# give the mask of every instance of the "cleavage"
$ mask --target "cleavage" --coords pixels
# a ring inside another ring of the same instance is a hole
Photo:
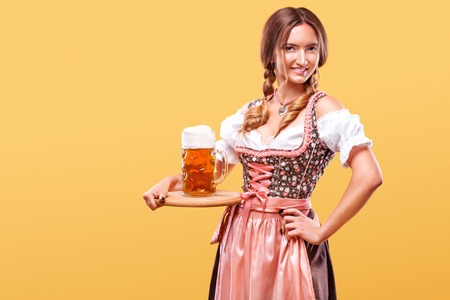
[[[259,134],[261,141],[264,145],[268,145],[283,132],[292,128],[297,127],[304,123],[305,117],[305,110],[303,109],[299,114],[296,119],[280,132],[280,133],[276,138],[275,135],[277,130],[280,122],[281,118],[277,116],[273,119],[269,118],[269,121],[265,124],[256,129],[256,132]]]

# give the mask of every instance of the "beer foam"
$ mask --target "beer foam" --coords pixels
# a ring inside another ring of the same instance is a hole
[[[192,149],[211,148],[215,148],[215,134],[213,130],[209,126],[205,125],[194,126],[185,128],[182,133],[182,149]]]

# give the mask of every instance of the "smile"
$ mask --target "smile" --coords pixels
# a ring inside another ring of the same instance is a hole
[[[295,73],[299,75],[306,76],[308,69],[309,68],[297,68],[294,67],[290,69]]]

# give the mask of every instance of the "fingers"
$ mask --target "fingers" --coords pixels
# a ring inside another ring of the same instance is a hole
[[[150,207],[150,209],[154,210],[159,206],[156,204],[155,197],[152,193],[148,192],[147,192],[143,194],[143,198],[148,206]]]
[[[303,217],[299,216],[300,217],[285,217],[285,222],[283,232],[286,236],[289,239],[298,236],[302,236],[302,235],[307,229],[307,221],[303,215]]]
[[[280,214],[285,216],[289,215],[298,216],[303,216],[303,215],[298,209],[292,208],[287,208],[289,209],[284,209],[280,211]]]
[[[279,212],[283,217],[280,230],[283,235],[289,240],[293,238],[300,238],[312,244],[320,244],[323,240],[319,232],[321,227],[320,223],[316,215],[313,220],[307,216],[300,211],[296,209],[286,209]]]
[[[281,210],[280,213],[283,217],[282,225],[284,226],[288,223],[294,222],[297,218],[307,218],[302,212],[297,209],[290,208],[290,209]]]
[[[166,195],[163,193],[158,194],[160,195],[156,195],[150,190],[143,194],[143,198],[150,209],[155,210],[163,205],[164,205]]]
[[[156,197],[155,198],[154,200],[158,207],[163,206],[165,203],[165,197],[161,195],[160,195]]]
[[[302,212],[297,209],[291,208],[288,209],[280,210],[280,214],[283,216],[280,233],[284,234],[289,238],[293,236],[298,235],[297,230],[301,225],[305,218],[307,218]]]

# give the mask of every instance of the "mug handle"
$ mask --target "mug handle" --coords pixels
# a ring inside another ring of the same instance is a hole
[[[217,149],[214,151],[222,157],[222,171],[220,177],[216,180],[214,180],[214,184],[220,184],[225,178],[228,173],[228,158],[226,153],[221,150]]]

